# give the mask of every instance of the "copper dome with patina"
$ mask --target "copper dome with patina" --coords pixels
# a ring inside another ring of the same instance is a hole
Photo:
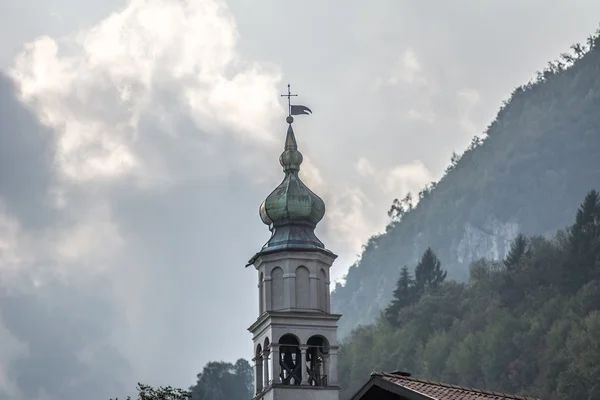
[[[285,174],[283,181],[260,205],[259,213],[262,220],[269,228],[271,232],[271,238],[263,247],[261,252],[273,251],[281,249],[324,249],[323,243],[316,237],[314,230],[319,222],[323,219],[325,212],[325,205],[323,200],[309,189],[299,178],[299,171],[303,158],[298,148],[292,125],[289,122],[284,150],[279,159]]]

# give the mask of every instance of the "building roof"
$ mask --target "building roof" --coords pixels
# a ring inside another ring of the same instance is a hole
[[[411,400],[422,400],[426,399],[433,400],[538,400],[533,398],[517,395],[470,388],[438,382],[429,381],[412,377],[407,373],[398,372],[394,373],[380,373],[376,372],[371,374],[371,380],[352,398],[353,400],[368,399],[368,392],[374,385],[379,390],[383,389],[388,392],[402,396]]]

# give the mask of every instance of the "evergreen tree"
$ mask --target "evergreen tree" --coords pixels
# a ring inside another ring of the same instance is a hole
[[[415,269],[415,285],[417,293],[420,294],[428,288],[437,289],[441,283],[446,279],[447,271],[441,269],[441,263],[434,252],[429,247],[422,256],[421,260],[417,265]]]
[[[530,251],[530,244],[528,238],[521,234],[518,234],[515,238],[511,244],[510,249],[504,261],[504,264],[509,272],[513,272],[523,257],[529,255]]]
[[[414,282],[408,269],[405,265],[401,270],[400,276],[397,281],[396,288],[393,293],[393,299],[385,311],[385,316],[389,323],[393,325],[397,325],[397,317],[401,309],[413,303],[414,299]]]
[[[569,247],[570,257],[565,274],[566,274],[565,281],[572,290],[576,290],[593,277],[599,277],[600,257],[600,194],[596,191],[592,190],[586,196],[582,204],[577,211],[575,223],[571,226],[569,238]]]

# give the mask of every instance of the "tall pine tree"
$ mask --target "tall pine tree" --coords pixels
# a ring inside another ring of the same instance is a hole
[[[565,272],[566,275],[565,280],[572,290],[576,290],[582,285],[592,279],[600,277],[600,194],[596,191],[592,190],[586,196],[582,204],[577,211],[575,224],[571,226],[570,230],[569,241],[570,259]]]
[[[413,303],[415,298],[414,293],[414,281],[407,267],[405,265],[401,270],[399,279],[397,281],[396,288],[393,293],[393,299],[385,311],[385,316],[389,323],[396,326],[398,315],[401,309]]]
[[[522,234],[518,234],[512,242],[508,253],[504,261],[505,266],[509,272],[514,272],[522,258],[530,253],[530,244],[528,238]]]
[[[441,263],[431,248],[427,248],[415,269],[415,284],[418,294],[422,294],[426,289],[437,289],[441,283],[446,279],[447,271],[441,269]]]

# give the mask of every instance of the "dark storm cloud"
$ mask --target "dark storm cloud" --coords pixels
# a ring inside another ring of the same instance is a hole
[[[13,358],[0,361],[9,381],[17,387],[18,394],[12,393],[11,400],[32,400],[45,395],[66,400],[89,398],[90,391],[100,398],[119,394],[118,375],[127,375],[127,364],[109,342],[112,330],[117,328],[109,283],[99,278],[70,280],[56,279],[51,271],[56,261],[42,258],[26,265],[14,275],[8,277],[4,272],[0,284],[0,327],[10,333],[26,349]],[[53,163],[55,136],[51,130],[42,126],[35,115],[16,99],[15,87],[9,79],[0,74],[0,201],[6,204],[6,211],[18,221],[27,234],[35,235],[53,231],[67,216],[52,208],[49,198],[49,192],[55,179],[55,169]],[[43,283],[37,288],[32,284],[35,280]],[[10,346],[12,342],[1,342],[0,346]],[[0,264],[0,274],[8,266]],[[0,349],[3,355],[12,349]],[[4,388],[0,387],[0,399],[2,395]]]
[[[229,135],[209,136],[199,130],[185,115],[177,114],[172,126],[175,137],[165,133],[157,115],[178,111],[177,96],[162,90],[159,104],[141,117],[140,128],[145,138],[133,145],[136,153],[159,164],[169,177],[168,190],[149,191],[130,180],[111,183],[68,185],[69,207],[61,212],[49,207],[49,192],[56,180],[57,168],[53,160],[56,136],[16,99],[13,85],[5,78],[2,84],[2,150],[7,156],[2,158],[0,176],[7,179],[1,197],[28,233],[52,231],[75,218],[94,198],[105,197],[128,247],[126,254],[114,259],[106,280],[91,277],[84,271],[82,277],[64,283],[53,277],[52,271],[64,267],[53,260],[30,266],[12,279],[31,283],[42,270],[44,287],[22,293],[7,286],[0,296],[0,324],[28,349],[7,365],[8,377],[16,383],[23,399],[36,399],[40,394],[63,400],[86,398],[100,400],[130,392],[137,379],[188,386],[202,366],[204,358],[239,357],[238,332],[244,331],[253,318],[230,318],[222,310],[236,310],[242,303],[246,309],[255,291],[243,280],[233,280],[224,286],[215,281],[218,277],[239,275],[250,272],[243,268],[247,260],[268,235],[256,222],[258,205],[270,187],[261,185],[254,196],[254,183],[237,170],[242,144]],[[143,306],[133,309],[135,323],[116,317],[115,303],[125,304],[143,298]],[[121,353],[136,360],[138,371],[148,368],[130,378],[130,388],[120,385],[131,373]],[[197,148],[207,142],[220,154],[231,154],[231,158],[206,155]],[[219,322],[231,335],[209,329],[210,321]],[[156,366],[156,348],[161,348],[161,369]],[[112,336],[119,342],[119,349],[115,348]],[[275,155],[271,164],[278,165]],[[228,247],[237,248],[234,254]]]
[[[102,279],[75,286],[54,281],[30,294],[0,296],[0,313],[4,327],[26,347],[26,352],[8,364],[8,378],[16,384],[21,394],[20,399],[35,399],[46,394],[52,398],[70,400],[76,400],[84,398],[106,399],[124,392],[124,387],[118,383],[116,376],[129,374],[125,361],[106,340],[117,326],[114,319],[114,312],[108,304],[105,295],[110,292],[110,286]]]
[[[0,199],[5,202],[10,212],[15,214],[24,226],[32,228],[42,226],[52,222],[56,216],[50,206],[48,199],[48,193],[53,180],[53,163],[55,136],[51,130],[42,126],[34,114],[16,99],[15,85],[7,77],[0,73]]]

